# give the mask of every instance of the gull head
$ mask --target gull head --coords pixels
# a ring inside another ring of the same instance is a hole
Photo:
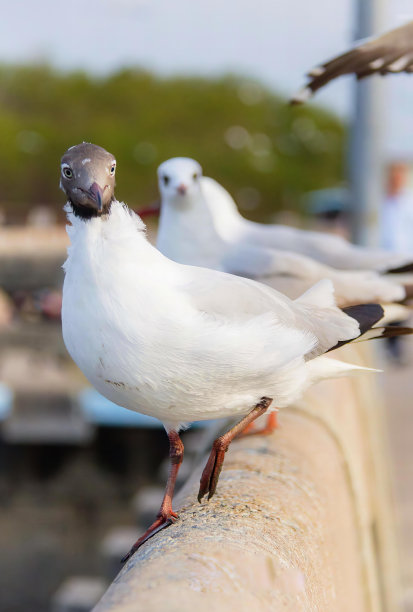
[[[115,183],[116,161],[113,155],[101,147],[93,144],[85,142],[67,149],[61,160],[61,170],[60,187],[65,193],[71,205],[75,215],[84,219],[100,216],[109,212],[111,203],[115,198],[114,193]]]
[[[159,190],[161,195],[162,203],[168,202],[177,207],[186,207],[190,202],[191,197],[196,196],[200,191],[200,179],[202,175],[202,169],[199,163],[190,158],[176,157],[163,162],[158,169],[158,178]]]

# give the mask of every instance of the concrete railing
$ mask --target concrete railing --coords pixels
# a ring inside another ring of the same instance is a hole
[[[98,612],[156,612],[166,609],[170,612],[233,611],[278,611],[373,612],[398,610],[399,586],[397,560],[387,472],[387,451],[383,429],[383,415],[377,375],[368,374],[354,378],[321,383],[312,389],[300,404],[281,413],[279,429],[269,437],[248,437],[234,442],[228,452],[216,495],[208,502],[198,504],[196,497],[202,465],[196,470],[176,500],[176,506],[180,511],[180,520],[144,544],[125,566],[94,610]],[[366,361],[366,347],[342,349],[341,357],[361,363]]]

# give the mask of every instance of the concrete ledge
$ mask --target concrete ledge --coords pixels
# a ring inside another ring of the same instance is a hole
[[[379,422],[381,417],[376,378],[369,376],[324,383],[315,387],[300,406],[281,412],[281,428],[269,437],[251,437],[234,442],[228,453],[216,495],[211,501],[198,504],[196,497],[202,464],[192,476],[177,500],[176,507],[181,510],[179,521],[147,542],[122,570],[101,601],[95,608],[95,612],[169,611],[189,612],[206,610],[231,611],[296,611],[357,612],[391,610],[398,597],[394,540],[391,536],[391,517],[383,467],[385,449],[379,430],[372,425],[372,418]],[[363,350],[345,356],[363,361]],[[391,574],[384,580],[385,571]]]

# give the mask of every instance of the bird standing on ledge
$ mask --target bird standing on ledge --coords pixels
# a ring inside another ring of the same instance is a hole
[[[308,253],[314,243],[313,250],[334,258],[334,250],[343,260],[347,251],[347,261],[352,253],[359,260],[366,256],[372,258],[375,252],[355,246],[338,237],[284,226],[259,224],[243,218],[230,194],[214,179],[203,176],[200,164],[191,158],[172,158],[162,163],[158,169],[158,176],[161,206],[157,240],[157,247],[163,254],[179,263],[204,266],[263,282],[294,299],[320,280],[328,278],[333,282],[336,302],[341,306],[370,302],[390,303],[406,299],[406,289],[390,278],[385,278],[375,271],[360,269],[360,264],[349,270],[337,269],[313,258]],[[379,250],[378,254],[391,261],[391,254]]]
[[[137,541],[123,560],[127,560],[145,541],[178,518],[172,507],[172,496],[184,449],[178,431],[191,421],[239,416],[239,423],[215,441],[201,478],[199,498],[214,495],[226,451],[232,439],[259,416],[275,408],[285,407],[297,399],[309,385],[321,379],[348,373],[359,368],[326,358],[323,354],[367,332],[383,315],[382,307],[375,304],[352,307],[345,313],[335,306],[331,281],[322,281],[294,301],[270,288],[250,280],[203,268],[181,265],[166,258],[147,241],[143,222],[122,203],[116,201],[114,193],[116,162],[112,154],[95,145],[83,143],[69,149],[61,160],[61,186],[67,197],[68,229],[71,245],[68,250],[63,291],[62,324],[64,341],[71,356],[95,388],[106,397],[119,405],[161,419],[170,441],[170,469],[164,497],[155,521]],[[372,330],[374,335],[386,334],[386,328]]]
[[[410,253],[389,252],[383,249],[371,248],[353,244],[340,236],[318,231],[313,231],[285,225],[257,223],[242,217],[234,200],[225,188],[212,178],[202,176],[202,168],[196,161],[189,158],[171,158],[158,167],[159,187],[163,201],[170,199],[177,203],[181,198],[183,206],[176,206],[181,218],[181,225],[195,220],[194,212],[189,205],[189,200],[193,198],[199,188],[210,213],[207,218],[205,211],[202,219],[198,216],[197,223],[204,223],[200,232],[209,232],[211,242],[217,243],[216,235],[228,243],[293,252],[307,257],[338,270],[363,271],[371,270],[383,274],[400,274],[413,272],[413,261]],[[158,240],[162,242],[161,252],[164,245],[169,250],[164,253],[174,259],[172,252],[176,252],[181,257],[183,253],[193,258],[196,254],[190,244],[175,242],[171,233],[162,235],[162,226],[163,220],[161,216]],[[157,215],[162,211],[158,203],[137,211],[141,217]],[[218,245],[218,251],[212,249],[210,245],[208,255],[210,261],[216,262],[223,245]],[[204,244],[198,254],[198,265],[208,265],[205,260]],[[297,265],[295,271],[302,275],[307,266]],[[163,215],[172,219],[171,212],[164,206]],[[214,237],[210,231],[211,214],[214,226]]]

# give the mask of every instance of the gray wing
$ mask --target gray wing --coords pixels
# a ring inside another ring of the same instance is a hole
[[[340,55],[314,68],[308,73],[309,81],[304,88],[292,97],[291,103],[296,104],[304,102],[318,90],[334,79],[342,75],[354,73],[359,80],[375,73],[383,75],[390,73],[404,72],[409,73],[413,72],[413,20],[406,24],[375,38],[371,39]]]
[[[304,333],[308,341],[311,337],[317,340],[312,346],[311,356],[320,355],[336,344],[338,340],[354,338],[359,335],[358,323],[335,306],[333,294],[334,290],[332,282],[325,279],[319,282],[298,299],[294,301],[272,288],[252,280],[213,270],[191,266],[182,266],[179,285],[193,306],[209,317],[234,323],[252,323],[254,318],[258,318],[268,314],[274,323],[281,326],[293,334]]]
[[[328,278],[335,275],[335,271],[326,265],[302,254],[285,250],[281,250],[239,242],[230,246],[222,259],[223,268],[230,273],[265,282],[271,278],[286,277],[300,279],[308,282],[310,286],[322,278]]]
[[[194,266],[180,266],[181,270],[179,283],[181,291],[183,289],[192,305],[207,314],[233,320],[242,320],[272,312],[285,325],[295,324],[298,309],[292,300],[275,290],[258,282],[231,274]]]

